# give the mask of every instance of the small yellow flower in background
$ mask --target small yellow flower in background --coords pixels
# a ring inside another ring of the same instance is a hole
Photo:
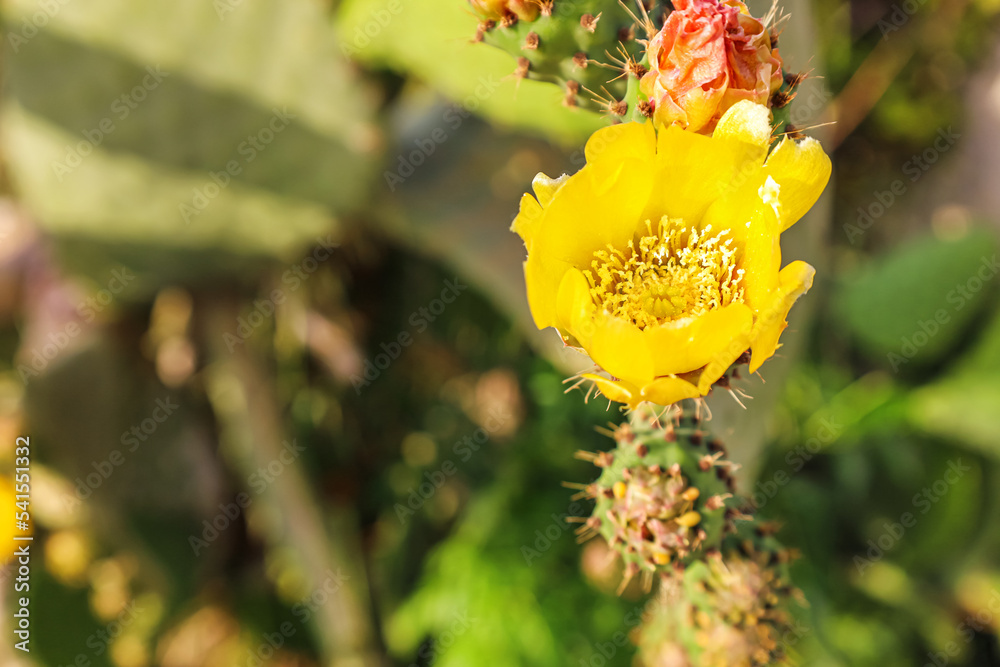
[[[12,539],[17,535],[31,535],[30,531],[21,531],[16,529],[15,513],[20,511],[15,506],[15,496],[13,483],[8,479],[0,480],[0,507],[6,513],[7,518],[0,522],[0,566],[10,560],[19,544]]]
[[[540,10],[540,4],[531,0],[469,0],[474,10],[482,17],[498,21],[509,20],[509,17],[515,17],[519,20],[533,21],[538,17]]]
[[[814,268],[798,260],[781,269],[780,234],[803,216],[822,193],[831,173],[830,161],[817,141],[783,139],[768,156],[772,136],[767,107],[741,100],[722,117],[711,137],[685,131],[676,126],[654,130],[653,124],[627,123],[598,130],[586,144],[586,166],[574,175],[551,179],[540,173],[533,183],[536,197],[525,194],[512,228],[524,240],[528,253],[525,269],[529,305],[538,328],[556,327],[566,344],[583,349],[608,376],[587,374],[605,396],[633,407],[644,401],[665,405],[704,395],[744,352],[752,349],[751,373],[774,354],[791,305],[813,284]]]

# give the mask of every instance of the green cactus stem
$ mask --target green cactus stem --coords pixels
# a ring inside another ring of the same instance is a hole
[[[513,0],[472,0],[472,4],[483,19],[475,39],[508,52],[518,60],[514,76],[549,82],[562,86],[567,92],[566,104],[604,113],[617,118],[632,117],[637,104],[625,101],[633,81],[643,74],[644,43],[636,36],[648,37],[648,30],[655,29],[651,16],[661,18],[665,14],[664,3],[646,1],[633,12],[618,4],[600,0],[542,0],[535,4],[539,9],[536,16],[527,20],[522,4]]]

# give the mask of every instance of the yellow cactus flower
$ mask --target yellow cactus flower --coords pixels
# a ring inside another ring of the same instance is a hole
[[[607,375],[586,374],[606,397],[633,407],[644,401],[665,405],[706,394],[744,352],[751,349],[750,372],[774,354],[791,305],[811,287],[815,270],[800,260],[781,268],[780,234],[801,218],[822,193],[831,173],[831,162],[817,141],[782,139],[768,156],[772,137],[767,107],[743,100],[724,113],[711,137],[672,127],[655,129],[651,123],[626,123],[598,130],[586,144],[586,166],[574,175],[551,179],[540,173],[533,183],[535,197],[525,193],[512,228],[524,240],[528,254],[525,269],[529,306],[538,328],[556,327],[566,344],[584,350]]]

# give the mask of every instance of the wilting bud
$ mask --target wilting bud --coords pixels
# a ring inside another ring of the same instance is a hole
[[[469,0],[472,7],[482,18],[498,21],[502,21],[512,16],[524,21],[533,21],[538,17],[540,9],[539,3],[533,0]]]
[[[725,535],[735,530],[727,512],[731,464],[724,460],[715,440],[710,447],[707,435],[696,422],[684,419],[675,422],[676,410],[659,415],[649,408],[633,410],[629,423],[621,426],[615,434],[618,447],[593,459],[604,468],[600,478],[586,489],[596,502],[593,514],[581,531],[584,535],[600,534],[624,560],[626,577],[642,573],[668,572],[704,555],[707,550],[719,548]]]
[[[647,52],[650,69],[641,82],[641,89],[654,105],[654,122],[665,125],[676,123],[691,131],[711,133],[721,116],[739,100],[749,100],[765,105],[782,84],[782,63],[776,48],[772,49],[771,34],[761,21],[750,16],[746,5],[739,0],[675,0],[674,7],[663,28],[650,41]]]

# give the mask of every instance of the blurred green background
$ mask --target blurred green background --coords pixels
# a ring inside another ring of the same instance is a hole
[[[576,544],[566,517],[590,513],[559,483],[591,481],[596,471],[571,454],[612,445],[594,427],[621,420],[614,406],[564,391],[563,379],[583,365],[550,332],[535,332],[527,313],[520,268],[524,248],[507,227],[535,172],[568,173],[581,167],[583,141],[606,119],[561,106],[562,90],[512,77],[513,57],[472,41],[477,22],[462,0],[5,0],[0,123],[0,464],[11,469],[15,437],[30,434],[34,450],[32,507],[37,537],[32,583],[33,651],[25,656],[3,641],[0,662],[13,665],[625,666],[633,660],[628,640],[645,600],[640,589],[614,595],[619,575],[600,543]],[[784,256],[817,264],[818,284],[798,306],[781,355],[739,388],[753,397],[746,412],[726,394],[712,396],[713,427],[743,464],[741,483],[763,517],[783,522],[782,541],[803,553],[793,572],[811,605],[799,615],[806,632],[795,650],[805,666],[1000,665],[1000,313],[997,253],[1000,200],[1000,60],[996,0],[789,0],[781,50],[789,67],[813,73],[792,107],[792,121],[823,141],[834,160],[834,179],[815,211],[788,235]],[[10,620],[10,570],[6,571],[4,618]]]

